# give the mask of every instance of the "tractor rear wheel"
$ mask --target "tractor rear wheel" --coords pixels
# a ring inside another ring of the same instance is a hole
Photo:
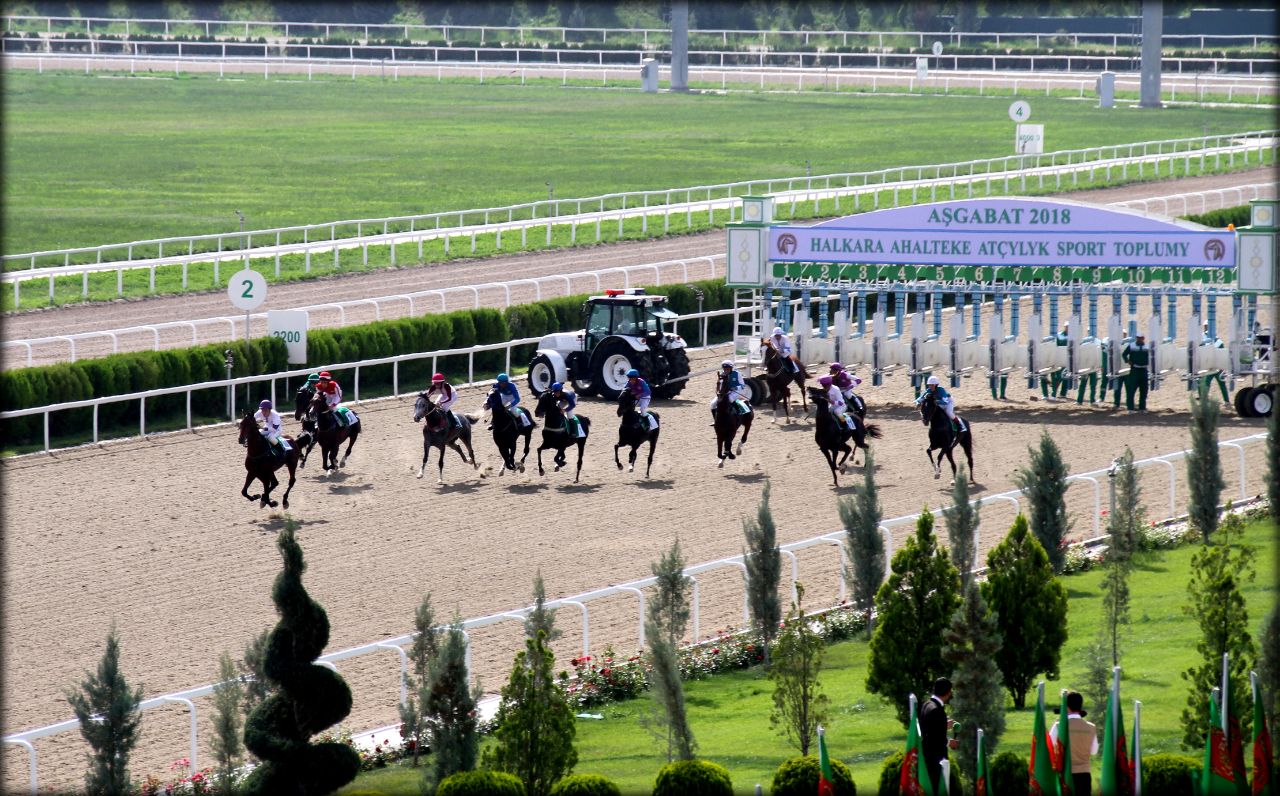
[[[676,397],[687,385],[690,366],[686,352],[682,349],[674,349],[666,351],[668,371],[665,382],[653,390],[655,396],[662,399],[668,399]]]
[[[595,377],[593,381],[601,396],[608,400],[616,400],[629,383],[626,374],[630,369],[636,369],[647,382],[651,376],[650,360],[647,353],[637,351],[622,341],[615,339],[606,341],[597,348]]]
[[[550,389],[550,385],[555,381],[555,371],[550,359],[544,355],[538,355],[531,362],[527,377],[528,385],[535,398]]]

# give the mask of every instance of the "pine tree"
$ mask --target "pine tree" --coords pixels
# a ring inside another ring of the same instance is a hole
[[[799,750],[802,756],[806,756],[817,737],[817,727],[828,719],[829,698],[822,691],[819,679],[826,642],[811,626],[811,622],[804,612],[802,603],[804,591],[802,585],[796,583],[797,600],[792,604],[776,645],[775,664],[768,677],[774,682],[773,707],[770,718],[771,723],[788,742]]]
[[[972,581],[977,552],[975,535],[979,524],[979,502],[970,500],[968,479],[962,463],[959,467],[952,489],[952,506],[942,511],[947,529],[951,561],[959,573],[962,590],[967,588]]]
[[[1200,532],[1204,544],[1208,544],[1219,523],[1219,503],[1225,484],[1222,472],[1217,441],[1217,430],[1220,418],[1220,406],[1216,400],[1192,397],[1190,429],[1192,447],[1186,458],[1188,471],[1189,491],[1188,519],[1191,525]]]
[[[742,522],[747,548],[742,555],[747,572],[747,598],[753,629],[760,635],[764,652],[764,664],[767,671],[771,666],[771,647],[781,620],[781,603],[778,592],[781,575],[781,558],[776,529],[769,506],[770,486],[766,480],[755,520],[747,519]]]
[[[64,694],[78,721],[81,734],[92,750],[88,756],[89,768],[85,776],[85,793],[91,796],[122,796],[132,791],[128,768],[130,755],[140,736],[142,687],[131,689],[120,670],[118,633],[114,623],[108,633],[106,647],[96,673],[86,672],[78,690],[69,690]]]
[[[1060,573],[1065,562],[1065,540],[1071,524],[1066,510],[1065,499],[1069,470],[1058,447],[1048,432],[1044,431],[1041,436],[1039,447],[1029,449],[1030,459],[1028,466],[1015,472],[1014,482],[1029,500],[1030,528],[1048,556],[1053,572]]]
[[[575,720],[564,687],[553,678],[554,657],[541,635],[535,639],[526,639],[526,649],[516,656],[508,684],[503,688],[494,731],[494,744],[484,752],[484,766],[513,774],[523,781],[528,796],[547,796],[555,783],[572,770],[577,761],[577,753],[573,745],[576,729]]]
[[[1242,543],[1243,522],[1238,516],[1229,515],[1218,530],[1218,539],[1197,551],[1191,561],[1192,575],[1187,587],[1189,601],[1183,612],[1198,623],[1202,635],[1197,645],[1198,663],[1182,673],[1182,678],[1189,683],[1187,705],[1182,712],[1183,746],[1190,749],[1201,748],[1209,723],[1204,706],[1209,692],[1221,682],[1223,653],[1229,654],[1229,715],[1238,718],[1247,738],[1251,719],[1249,672],[1254,666],[1257,650],[1249,630],[1247,607],[1240,587],[1253,581],[1255,550]]]
[[[242,661],[237,665],[241,673],[241,679],[245,686],[245,697],[243,705],[245,716],[249,715],[256,707],[272,693],[272,687],[262,668],[268,639],[270,634],[270,628],[265,628],[246,645]]]
[[[437,653],[431,657],[419,698],[432,754],[432,768],[425,774],[430,791],[451,774],[475,769],[480,741],[476,707],[480,691],[469,687],[466,660],[467,641],[463,631],[461,618],[455,615],[453,622],[444,634]]]
[[[645,630],[654,677],[651,683],[660,712],[660,726],[667,739],[668,759],[692,760],[696,746],[688,721],[678,663],[678,646],[683,637],[689,617],[689,592],[693,581],[683,574],[684,562],[677,539],[668,552],[651,566],[657,589],[648,602]]]
[[[1005,727],[1004,707],[1005,695],[1000,672],[994,659],[1001,647],[1001,639],[996,620],[990,613],[977,584],[971,582],[964,590],[963,602],[953,616],[945,634],[944,659],[953,664],[953,696],[949,716],[960,723],[958,759],[966,778],[976,777],[977,765],[976,729],[983,728],[987,754],[994,754]]]
[[[1106,705],[1112,683],[1113,671],[1112,659],[1104,628],[1094,640],[1085,646],[1082,654],[1084,661],[1085,672],[1084,677],[1085,685],[1080,689],[1088,704],[1099,706]]]
[[[214,687],[212,725],[213,730],[211,742],[222,791],[230,795],[234,790],[233,783],[235,771],[242,763],[244,750],[242,738],[242,704],[244,700],[244,686],[238,677],[236,664],[229,653],[224,651],[219,660],[218,684]]]
[[[869,637],[873,630],[872,621],[877,592],[884,579],[885,545],[879,525],[882,518],[882,509],[878,501],[878,492],[874,479],[874,457],[868,450],[864,464],[864,483],[860,486],[854,485],[851,496],[837,500],[837,509],[846,534],[845,548],[847,564],[843,568],[843,577],[852,597],[853,605],[864,612],[866,633]]]
[[[1055,578],[1044,548],[1030,532],[1026,516],[1019,513],[1006,539],[989,552],[987,559],[987,581],[981,586],[983,596],[996,617],[1002,640],[1002,647],[996,658],[1003,682],[1018,709],[1024,708],[1027,693],[1037,676],[1043,673],[1052,679],[1057,677],[1061,650],[1067,639],[1067,591]]]
[[[915,533],[893,557],[890,576],[881,586],[875,599],[879,623],[870,642],[867,688],[893,705],[901,722],[906,723],[909,693],[923,693],[937,677],[951,675],[951,666],[942,657],[943,634],[960,602],[958,574],[944,551],[938,548],[933,530],[933,515],[926,509],[918,520]]]
[[[275,691],[253,710],[245,724],[245,746],[264,763],[257,767],[244,783],[245,794],[318,794],[333,791],[355,778],[361,762],[353,748],[341,742],[308,743],[310,737],[336,724],[350,712],[352,701],[350,688],[336,672],[314,663],[329,640],[329,621],[323,608],[309,596],[301,582],[305,566],[302,551],[294,535],[299,523],[289,518],[277,541],[284,564],[273,585],[272,597],[281,618],[269,635],[262,670]]]
[[[533,607],[524,622],[525,633],[527,638],[535,638],[539,632],[544,633],[548,644],[560,638],[562,634],[555,626],[556,609],[545,609],[546,593],[544,582],[539,568],[535,574],[533,585]]]
[[[1121,533],[1113,524],[1110,528],[1110,542],[1106,555],[1101,585],[1102,593],[1103,627],[1110,653],[1112,666],[1120,666],[1119,635],[1120,626],[1129,624],[1130,593],[1128,579],[1131,567],[1131,560],[1119,545]]]
[[[1137,470],[1133,463],[1133,453],[1127,446],[1124,453],[1115,463],[1112,473],[1114,496],[1114,505],[1108,521],[1109,551],[1115,551],[1127,559],[1139,549],[1146,520],[1146,513],[1142,501],[1142,492]]]
[[[649,618],[673,648],[677,648],[683,638],[690,617],[689,596],[692,580],[683,574],[685,564],[677,538],[669,550],[658,561],[651,564],[651,570],[656,579],[656,591],[648,601],[647,610]]]
[[[439,644],[430,592],[423,598],[415,612],[413,644],[407,654],[409,661],[409,670],[404,677],[404,683],[407,694],[405,704],[399,707],[405,740],[413,744],[412,765],[418,767],[423,745],[426,741],[429,729],[421,691],[429,685],[429,668],[439,651]]]

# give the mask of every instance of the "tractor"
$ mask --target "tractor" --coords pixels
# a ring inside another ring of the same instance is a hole
[[[528,371],[528,384],[535,396],[542,395],[554,381],[569,384],[581,396],[599,395],[608,400],[615,400],[627,385],[626,373],[634,367],[650,386],[655,397],[666,399],[676,396],[685,386],[690,369],[685,342],[673,329],[677,314],[665,306],[666,296],[646,295],[642,289],[611,290],[600,296],[591,296],[583,305],[584,329],[576,332],[555,333],[542,338]]]

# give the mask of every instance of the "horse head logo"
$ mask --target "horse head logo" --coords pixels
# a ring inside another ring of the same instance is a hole
[[[777,248],[780,254],[786,255],[790,255],[794,254],[798,246],[797,238],[791,233],[782,233],[777,240]]]
[[[1206,258],[1215,262],[1223,260],[1225,253],[1225,247],[1222,241],[1217,239],[1211,239],[1206,242],[1204,248],[1204,253]]]

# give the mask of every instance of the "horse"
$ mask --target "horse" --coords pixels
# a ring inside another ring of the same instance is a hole
[[[537,450],[539,476],[545,474],[541,457],[543,450],[555,449],[554,465],[557,472],[566,464],[565,450],[576,443],[578,454],[574,483],[579,481],[586,440],[590,432],[590,419],[575,414],[583,433],[582,437],[571,436],[568,430],[566,418],[560,408],[558,398],[548,390],[541,395],[535,408],[535,416],[545,418],[542,433],[542,443]]]
[[[747,440],[755,413],[739,414],[729,399],[729,382],[722,378],[716,400],[713,425],[716,437],[717,456],[719,460],[719,467],[723,468],[725,458],[734,459],[733,442],[739,428],[743,430],[742,438],[737,445],[737,453],[740,454]]]
[[[800,393],[805,416],[809,415],[809,407],[805,395],[805,381],[813,376],[801,365],[799,372],[793,371],[788,363],[776,349],[771,338],[765,338],[762,343],[762,365],[765,371],[763,378],[768,387],[767,399],[772,407],[774,417],[771,422],[776,422],[778,404],[781,402],[788,422],[790,422],[790,384],[795,383]]]
[[[479,468],[472,446],[472,422],[478,421],[479,417],[452,412],[459,422],[455,428],[449,422],[445,412],[429,398],[426,392],[419,392],[412,420],[416,423],[425,420],[423,430],[423,458],[417,478],[421,479],[433,447],[439,450],[439,467],[438,484],[443,484],[443,469],[446,446],[456,451],[466,464],[469,454],[471,463],[475,469]],[[465,446],[467,453],[464,454],[458,442]]]
[[[324,394],[317,391],[309,402],[306,417],[314,423],[316,430],[315,435],[322,451],[322,464],[325,471],[343,468],[362,429],[359,418],[349,426],[339,426],[338,421],[334,416],[334,410],[328,406]],[[343,441],[348,441],[348,446],[340,462],[337,457],[338,451]]]
[[[926,451],[935,472],[935,479],[941,478],[941,465],[944,454],[950,463],[953,474],[952,482],[953,486],[957,469],[952,452],[957,443],[961,446],[967,458],[970,484],[975,483],[973,476],[973,442],[971,425],[957,416],[965,429],[958,434],[954,431],[950,419],[937,403],[932,392],[925,395],[919,406],[922,422],[929,427],[929,446]],[[935,462],[932,452],[935,450],[941,450]]]
[[[239,425],[239,443],[247,448],[245,463],[247,474],[241,494],[250,501],[260,500],[260,507],[277,507],[277,502],[270,499],[270,492],[280,484],[274,472],[284,465],[288,466],[289,482],[282,499],[284,509],[289,507],[289,494],[296,481],[295,475],[302,447],[310,443],[310,435],[305,432],[295,440],[287,435],[283,438],[290,443],[290,450],[282,457],[275,456],[270,445],[260,432],[253,414],[246,414]],[[264,490],[261,495],[251,495],[246,491],[255,478],[262,483]]]
[[[815,441],[823,453],[832,472],[834,485],[839,485],[837,470],[844,474],[846,461],[852,454],[856,465],[856,448],[868,449],[866,438],[879,439],[883,436],[880,428],[874,424],[867,424],[856,412],[852,413],[855,429],[851,431],[836,420],[830,412],[828,398],[820,387],[809,388],[809,396],[814,405],[817,418],[815,426]],[[850,441],[854,443],[852,448],[846,443]]]
[[[630,447],[628,472],[633,472],[639,446],[648,441],[649,446],[645,477],[649,477],[655,449],[662,428],[648,428],[644,420],[636,409],[636,399],[629,390],[623,390],[619,397],[617,414],[621,419],[618,435],[618,441],[614,448],[615,454],[615,463],[620,471],[624,468],[617,454],[620,448],[626,446]],[[655,412],[648,412],[658,421],[659,415]]]
[[[526,409],[517,406],[515,410],[532,421],[526,427],[513,416],[503,404],[498,390],[490,390],[483,407],[490,412],[492,436],[504,464],[498,475],[503,475],[507,470],[524,472],[524,462],[530,450],[532,431],[536,426]],[[520,436],[524,438],[523,453],[518,461],[514,458]]]
[[[303,431],[308,433],[309,442],[300,453],[299,468],[304,468],[307,460],[316,443],[315,433],[316,429],[315,421],[307,417],[307,410],[310,402],[317,390],[309,383],[304,383],[298,390],[295,397],[295,421],[301,421]]]

